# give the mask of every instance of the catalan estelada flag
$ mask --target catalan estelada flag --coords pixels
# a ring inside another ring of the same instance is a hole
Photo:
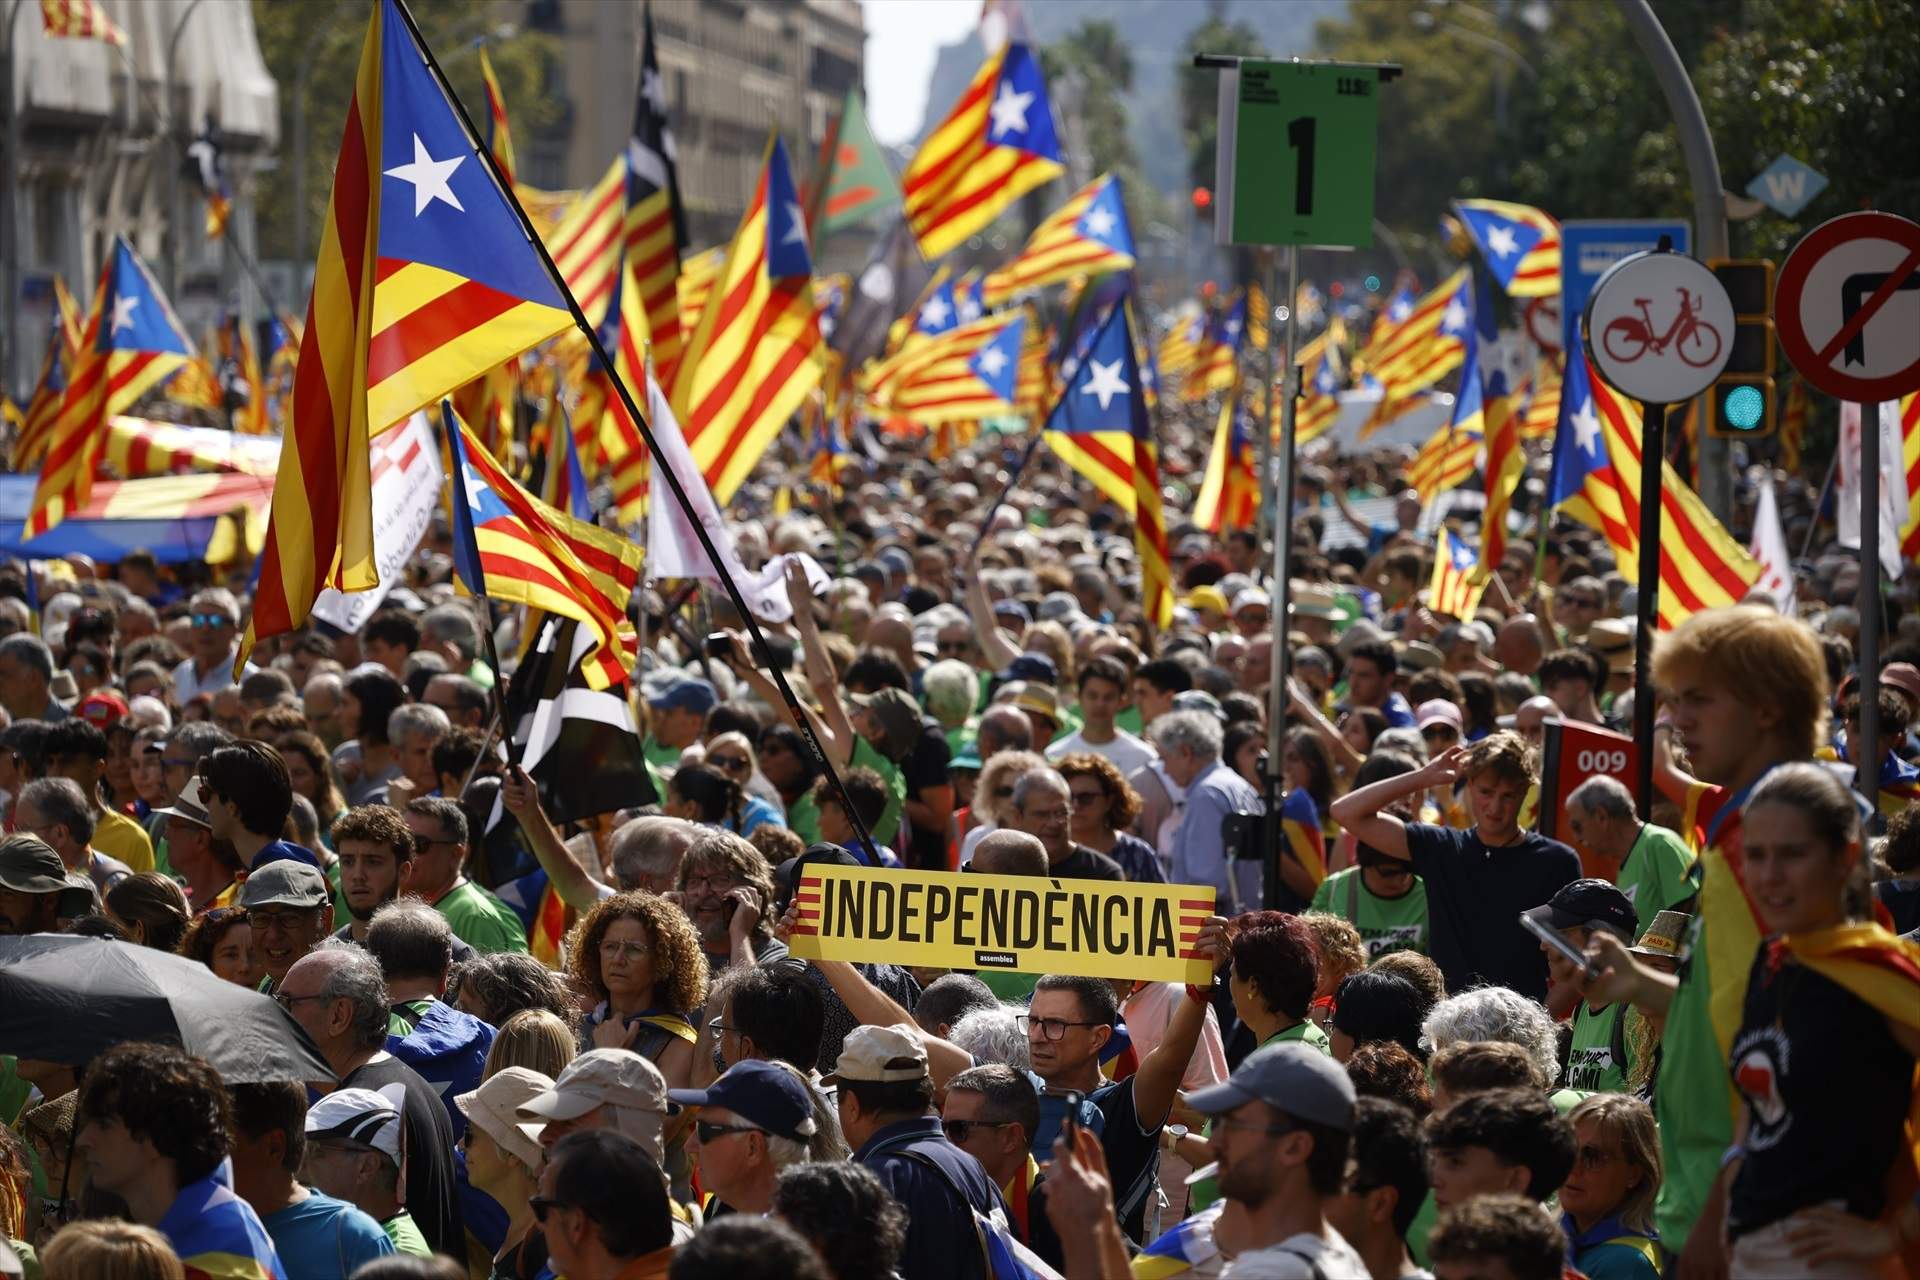
[[[1509,540],[1508,521],[1514,497],[1526,474],[1526,458],[1521,442],[1519,418],[1506,391],[1504,371],[1496,369],[1486,372],[1481,379],[1486,443],[1484,486],[1487,501],[1483,512],[1481,550],[1477,576],[1490,578],[1506,554]]]
[[[303,623],[321,586],[364,591],[376,585],[369,472],[371,438],[467,382],[567,328],[572,320],[556,285],[524,235],[507,194],[498,187],[430,72],[395,0],[380,0],[373,11],[348,111],[296,372],[291,416],[250,623],[236,659],[244,663],[255,639],[290,631]]]
[[[622,262],[627,186],[627,162],[624,155],[615,159],[597,182],[578,197],[546,240],[549,251],[565,282],[590,323],[597,328],[604,322]]]
[[[721,245],[688,256],[683,261],[676,288],[683,334],[690,335],[696,330],[714,286],[726,261],[728,246]]]
[[[126,45],[126,35],[108,16],[97,0],[41,0],[43,33],[49,37],[90,38],[118,45]]]
[[[872,411],[929,425],[1015,413],[1018,366],[1030,320],[1022,310],[975,321],[907,355],[907,366],[886,385],[884,395],[869,401]]]
[[[550,416],[558,421],[549,422],[541,498],[547,505],[590,524],[594,516],[587,481],[571,420],[563,398],[557,394],[552,397]]]
[[[1221,312],[1209,321],[1191,371],[1184,384],[1186,399],[1201,400],[1209,391],[1225,391],[1231,389],[1238,377],[1239,358],[1246,336],[1248,301],[1245,292],[1237,292]]]
[[[1470,271],[1463,268],[1418,302],[1406,320],[1380,334],[1358,357],[1369,373],[1383,385],[1383,406],[1421,390],[1462,365],[1467,335],[1475,320]]]
[[[1260,501],[1257,464],[1256,426],[1245,393],[1236,388],[1236,393],[1223,399],[1202,485],[1192,512],[1194,523],[1215,534],[1225,529],[1252,527]]]
[[[1430,501],[1440,493],[1464,483],[1473,474],[1484,443],[1483,436],[1477,431],[1461,431],[1449,423],[1440,427],[1418,450],[1406,470],[1407,483],[1426,501]]]
[[[962,324],[955,295],[956,280],[951,269],[943,264],[935,270],[911,308],[889,325],[887,356],[905,352],[923,340],[941,336]]]
[[[1620,570],[1629,582],[1638,582],[1642,423],[1638,406],[1617,395],[1593,374],[1589,362],[1576,350],[1570,359],[1563,391],[1563,421],[1557,438],[1548,487],[1548,503],[1604,533]],[[1659,533],[1660,575],[1657,594],[1659,627],[1669,630],[1702,609],[1738,603],[1761,574],[1761,566],[1730,535],[1668,463],[1660,462],[1665,468]]]
[[[727,503],[820,378],[820,337],[811,289],[811,251],[784,144],[776,135],[769,143],[761,177],[731,245],[712,298],[685,350],[671,400],[690,449],[718,503]]]
[[[1510,297],[1537,297],[1557,295],[1560,291],[1561,270],[1560,225],[1543,211],[1532,206],[1486,199],[1464,199],[1454,201],[1454,212],[1483,257],[1496,280]]]
[[[182,1188],[158,1227],[184,1265],[187,1280],[284,1280],[287,1274],[268,1233],[250,1205],[231,1189],[231,1164],[224,1161],[214,1173]]]
[[[63,280],[55,277],[57,310],[52,318],[47,349],[32,395],[25,409],[12,452],[11,463],[16,472],[25,471],[38,463],[45,454],[52,428],[58,418],[71,371],[76,366],[84,331],[84,320]]]
[[[270,429],[265,382],[252,337],[237,313],[230,313],[221,326],[220,341],[222,359],[229,367],[231,377],[244,389],[244,399],[231,413],[231,429],[244,434],[265,435]]]
[[[1161,341],[1156,352],[1156,362],[1161,373],[1176,385],[1185,379],[1193,367],[1205,336],[1207,319],[1205,309],[1196,301],[1188,300],[1175,312],[1173,324]]]
[[[612,487],[618,521],[626,526],[636,524],[646,516],[652,460],[642,432],[613,387],[616,380],[631,390],[645,387],[645,346],[650,332],[645,300],[636,280],[632,259],[621,270],[615,300],[600,331],[601,341],[613,358],[612,368],[602,366],[596,353],[592,358],[576,421],[576,447],[582,460],[592,458],[591,475],[606,476]]]
[[[1132,269],[1136,256],[1119,177],[1108,173],[1088,184],[1038,226],[1015,261],[985,277],[985,301],[998,306],[1016,294],[1082,275]]]
[[[1473,573],[1478,557],[1474,548],[1443,525],[1436,533],[1435,562],[1428,593],[1428,609],[1465,621],[1473,617],[1487,584],[1486,579],[1474,580]]]
[[[516,181],[516,159],[504,96],[493,68],[486,46],[481,44],[478,57],[487,106],[485,143],[510,186]]]
[[[1134,517],[1136,550],[1142,570],[1141,597],[1145,616],[1158,627],[1170,625],[1174,602],[1155,441],[1147,404],[1129,300],[1115,302],[1092,332],[1091,342],[1075,348],[1073,371],[1045,423],[1046,441],[1061,457],[1090,480]]]
[[[454,560],[458,580],[471,594],[520,603],[573,619],[591,631],[596,644],[582,668],[596,690],[627,683],[637,654],[637,638],[626,617],[626,605],[639,579],[640,547],[608,531],[575,519],[538,502],[505,473],[450,410],[443,406],[451,458],[449,477],[453,486]]]
[[[664,85],[657,58],[651,6],[644,6],[640,78],[633,125],[626,152],[627,186],[623,259],[628,275],[621,287],[636,294],[644,312],[657,375],[667,385],[672,385],[688,332],[679,315],[677,280],[681,267],[680,254],[690,243],[678,185],[676,148],[668,121]],[[628,381],[629,391],[644,386],[643,381]],[[623,319],[623,329],[632,329],[631,322]]]
[[[1288,852],[1299,862],[1317,886],[1324,882],[1327,874],[1325,841],[1319,814],[1311,795],[1305,788],[1296,787],[1287,792],[1281,804],[1281,822]]]
[[[123,237],[116,237],[101,276],[79,354],[61,397],[60,408],[46,435],[46,447],[24,537],[31,539],[47,531],[87,502],[97,464],[105,447],[109,421],[176,373],[194,355],[192,346],[145,263]]]
[[[1554,435],[1558,424],[1560,400],[1564,378],[1562,357],[1556,353],[1544,352],[1527,384],[1521,420],[1521,435],[1523,440],[1550,440]]]
[[[904,213],[927,259],[940,258],[989,223],[1016,198],[1063,173],[1054,120],[1038,59],[1025,43],[1012,42],[989,55],[958,102],[916,153],[904,176]]]

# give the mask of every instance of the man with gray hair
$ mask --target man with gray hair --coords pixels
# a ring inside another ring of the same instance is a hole
[[[196,592],[190,600],[190,655],[174,668],[172,674],[176,703],[184,708],[199,693],[214,693],[235,683],[234,667],[238,646],[239,607],[232,593],[222,588],[212,587]],[[250,661],[241,672],[242,679],[258,670]]]
[[[1071,812],[1071,790],[1063,775],[1053,768],[1029,770],[1015,782],[1012,800],[1014,828],[1037,838],[1045,848],[1049,865],[1048,874],[1055,877],[1119,881],[1126,879],[1123,869],[1112,858],[1073,841],[1070,830]]]
[[[487,724],[490,705],[487,692],[481,685],[466,675],[448,672],[435,675],[428,681],[422,701],[443,711],[454,726],[484,731]]]
[[[479,682],[483,689],[491,687],[492,671],[480,660],[481,642],[473,612],[465,604],[442,604],[429,609],[421,618],[421,650],[439,653],[446,661],[448,672],[467,676]]]
[[[1217,914],[1228,916],[1261,906],[1263,865],[1257,849],[1229,849],[1226,827],[1230,818],[1263,813],[1263,801],[1251,785],[1221,759],[1224,732],[1218,718],[1204,711],[1173,711],[1155,720],[1149,730],[1167,774],[1184,792],[1184,815],[1170,838],[1170,882],[1215,886]],[[1250,855],[1243,860],[1230,862],[1233,854]]]
[[[50,688],[54,669],[52,655],[44,641],[32,634],[16,633],[0,639],[0,703],[12,721],[32,719],[51,722],[67,718],[68,710],[53,698]]]
[[[686,851],[700,835],[699,827],[689,821],[663,816],[643,816],[630,821],[615,830],[610,842],[609,865],[615,885],[621,891],[644,890],[663,894],[673,889],[677,882],[680,863]]]
[[[388,738],[402,777],[388,782],[388,804],[401,809],[412,799],[436,794],[439,786],[438,774],[433,765],[433,750],[451,732],[451,723],[446,713],[438,707],[424,703],[405,703],[393,709],[388,718]]]
[[[337,721],[337,713],[344,687],[342,676],[338,673],[326,672],[312,675],[302,691],[302,707],[309,729],[325,743],[330,751],[340,745],[342,737]]]
[[[107,890],[134,873],[127,864],[92,849],[91,844],[96,822],[84,791],[71,779],[46,777],[29,782],[22,789],[13,809],[14,829],[36,835],[53,848],[69,871],[90,875],[97,892],[104,896]]]
[[[1660,911],[1676,909],[1697,891],[1688,875],[1695,857],[1682,838],[1670,829],[1639,820],[1631,792],[1619,780],[1607,775],[1594,775],[1576,787],[1566,798],[1564,809],[1568,830],[1566,834],[1598,864],[1595,871],[1610,870],[1609,878],[1632,902],[1638,922],[1636,936],[1646,930]]]
[[[445,916],[417,898],[403,897],[378,909],[367,926],[364,945],[380,964],[388,989],[389,1011],[387,1050],[439,1089],[457,1141],[465,1131],[466,1119],[453,1100],[478,1088],[495,1033],[484,1021],[443,1002],[455,939]]]
[[[405,1204],[432,1249],[464,1257],[464,1227],[458,1204],[453,1158],[454,1138],[449,1116],[437,1092],[418,1073],[386,1051],[390,996],[378,961],[360,946],[328,939],[299,960],[288,971],[274,997],[309,1035],[338,1077],[340,1087],[374,1090],[397,1084],[405,1090],[402,1111],[407,1158]]]

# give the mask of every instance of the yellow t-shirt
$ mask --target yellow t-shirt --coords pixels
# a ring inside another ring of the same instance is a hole
[[[152,842],[141,825],[122,814],[109,810],[98,816],[91,844],[96,850],[124,863],[136,874],[154,870],[155,860]]]

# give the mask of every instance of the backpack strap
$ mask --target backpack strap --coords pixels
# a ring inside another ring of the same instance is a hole
[[[1356,860],[1348,885],[1346,897],[1346,919],[1358,929],[1358,912],[1360,883],[1363,874]]]
[[[1626,1247],[1637,1251],[1658,1273],[1660,1266],[1660,1248],[1653,1239],[1643,1235],[1624,1235],[1605,1240],[1602,1244]]]
[[[983,1276],[992,1277],[995,1273],[991,1252],[982,1221],[984,1216],[975,1206],[964,1190],[945,1168],[925,1154],[904,1146],[899,1152],[904,1157],[934,1172],[948,1187],[971,1222],[981,1256]]]

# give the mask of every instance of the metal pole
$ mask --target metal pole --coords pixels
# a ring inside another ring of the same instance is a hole
[[[173,112],[174,71],[178,45],[187,23],[203,0],[191,0],[171,32],[164,69],[162,109],[159,122],[163,140],[159,153],[164,176],[163,239],[162,263],[167,291],[170,296],[177,294],[177,269],[178,173],[181,161],[175,137],[176,123]]]
[[[1861,404],[1860,571],[1857,605],[1860,616],[1860,744],[1856,761],[1856,786],[1867,799],[1872,812],[1878,813],[1879,737],[1878,695],[1881,616],[1880,583],[1882,569],[1880,555],[1881,405],[1878,401]]]
[[[1277,449],[1274,486],[1270,502],[1273,536],[1273,583],[1270,593],[1272,637],[1268,713],[1265,846],[1263,853],[1265,906],[1277,909],[1281,893],[1279,817],[1282,797],[1282,748],[1286,683],[1289,669],[1287,645],[1290,601],[1291,506],[1295,447],[1295,318],[1299,262],[1299,247],[1291,245],[1286,248],[1287,266],[1286,318],[1284,322],[1283,362],[1268,392],[1268,419],[1270,423],[1274,397],[1281,398],[1281,438]]]
[[[1664,456],[1667,404],[1649,403],[1644,405],[1644,433],[1641,456],[1649,462],[1643,466],[1640,504],[1635,656],[1634,737],[1637,746],[1636,799],[1641,820],[1649,820],[1653,801],[1653,739],[1656,699],[1652,696],[1651,655],[1657,625],[1660,554],[1658,544],[1664,468],[1656,461]]]
[[[5,53],[0,59],[0,98],[6,110],[5,161],[9,174],[4,201],[0,201],[0,215],[5,221],[4,252],[4,309],[0,311],[0,391],[9,394],[15,389],[17,337],[20,326],[19,307],[21,286],[19,189],[27,171],[21,156],[21,131],[15,85],[14,66],[18,51],[14,36],[15,22],[24,0],[13,0],[7,13]]]
[[[1731,255],[1720,172],[1712,136],[1689,75],[1648,0],[1614,0],[1650,68],[1672,113],[1687,166],[1694,204],[1695,255],[1703,260],[1724,259]],[[1723,524],[1730,523],[1734,499],[1729,444],[1702,431],[1698,461],[1697,491],[1709,509]],[[1705,421],[1712,408],[1705,395],[1699,398],[1701,421]]]
[[[1270,250],[1267,255],[1266,289],[1267,297],[1267,314],[1261,317],[1268,330],[1268,340],[1265,354],[1266,382],[1257,452],[1260,477],[1263,483],[1273,474],[1274,440],[1276,433],[1276,388],[1284,378],[1278,348],[1281,338],[1280,326],[1276,323],[1273,309],[1279,304],[1279,256]],[[1263,503],[1258,516],[1256,533],[1264,532],[1270,538],[1278,537],[1277,504]],[[1236,397],[1245,393],[1240,372],[1236,370],[1234,382],[1228,394]],[[1287,305],[1291,316],[1292,302],[1289,298]]]

